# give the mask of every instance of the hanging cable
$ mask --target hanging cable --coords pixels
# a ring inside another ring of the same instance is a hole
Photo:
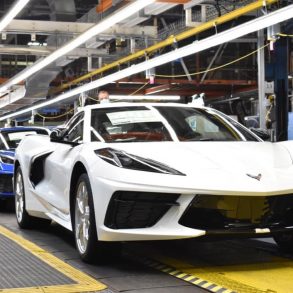
[[[38,113],[34,114],[44,119],[48,120],[52,120],[56,119],[61,118],[73,112],[74,110],[73,108],[71,109],[65,113],[64,113],[60,115],[51,117],[52,116],[45,116]]]
[[[130,94],[129,95],[129,96],[133,96],[134,95],[147,86],[150,82],[149,80],[147,83],[146,83],[138,89],[132,93]]]
[[[254,51],[247,54],[235,60],[229,62],[225,64],[205,70],[188,74],[191,76],[199,75],[205,73],[220,69],[230,65],[238,62],[248,57],[269,46],[271,44],[269,43],[268,43]],[[161,75],[157,74],[154,76],[159,77],[164,77],[168,78],[177,77],[184,77],[188,76],[186,74],[178,75]]]
[[[98,102],[99,102],[99,100],[95,98],[93,98],[89,96],[87,96],[87,100],[88,99]]]

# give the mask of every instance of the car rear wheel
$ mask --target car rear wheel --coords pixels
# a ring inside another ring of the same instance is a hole
[[[17,222],[20,227],[24,229],[28,229],[34,227],[41,227],[50,225],[51,221],[47,219],[39,218],[34,217],[29,215],[26,210],[25,197],[25,192],[23,180],[23,176],[22,171],[20,167],[18,167],[15,174],[14,184],[15,200],[15,210]]]
[[[98,241],[94,209],[93,198],[90,184],[89,179],[87,174],[82,174],[79,178],[76,186],[75,193],[74,227],[74,231],[76,246],[82,260],[89,263],[99,263],[107,261],[113,254],[117,256],[120,251],[120,245],[117,243],[107,243]]]
[[[288,252],[292,252],[293,250],[293,233],[279,233],[281,234],[276,234],[274,237],[274,239],[277,244],[281,250]]]

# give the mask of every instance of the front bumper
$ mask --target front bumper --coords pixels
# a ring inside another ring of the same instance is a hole
[[[100,212],[95,213],[98,217],[97,226],[98,238],[103,241],[125,241],[158,240],[193,238],[207,235],[218,236],[241,236],[252,237],[267,236],[283,232],[293,232],[293,195],[261,196],[252,195],[246,196],[230,195],[226,196],[220,195],[197,194],[196,190],[192,193],[188,193],[184,190],[176,190],[169,188],[156,188],[152,186],[136,186],[123,183],[119,186],[110,186],[106,193],[111,194],[106,204],[106,210],[102,217]],[[155,200],[156,193],[161,197],[166,196],[166,201],[158,202],[158,196]],[[143,194],[135,198],[132,194]],[[169,208],[160,208],[166,204]],[[117,194],[125,195],[117,198]],[[100,203],[96,201],[95,206]]]

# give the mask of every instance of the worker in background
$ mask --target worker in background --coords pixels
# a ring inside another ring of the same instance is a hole
[[[109,93],[105,90],[102,90],[98,92],[98,100],[101,104],[104,103],[109,103],[110,101],[109,97]]]

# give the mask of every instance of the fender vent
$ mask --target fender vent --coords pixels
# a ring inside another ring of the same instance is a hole
[[[36,185],[41,182],[44,177],[44,163],[45,159],[52,153],[51,151],[48,153],[46,153],[34,158],[31,164],[30,173],[30,180],[33,186],[37,186]]]

